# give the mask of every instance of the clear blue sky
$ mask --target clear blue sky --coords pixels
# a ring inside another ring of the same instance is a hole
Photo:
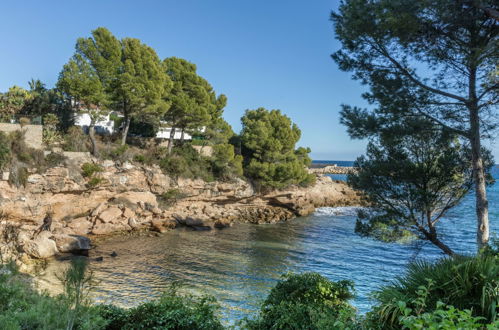
[[[38,78],[52,88],[60,71],[73,52],[76,38],[90,35],[90,31],[100,26],[108,27],[117,37],[136,37],[154,48],[161,58],[175,56],[187,59],[197,64],[199,73],[211,83],[217,92],[228,95],[228,104],[224,116],[237,133],[240,129],[240,118],[246,109],[253,109],[261,106],[270,109],[280,109],[294,120],[302,130],[300,145],[311,147],[313,159],[352,160],[364,152],[365,142],[350,140],[344,127],[339,124],[339,110],[342,103],[365,105],[360,96],[363,88],[347,74],[339,71],[329,55],[340,46],[335,39],[329,17],[330,11],[338,6],[338,1],[314,0],[262,0],[244,1],[240,0],[126,1],[111,0],[75,1],[21,1],[3,0],[0,5],[0,30],[3,31],[0,54],[0,92],[15,84],[25,87],[31,78]]]

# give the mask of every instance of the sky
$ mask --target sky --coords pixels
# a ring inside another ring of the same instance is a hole
[[[366,106],[360,95],[366,88],[350,78],[350,74],[341,72],[329,55],[341,47],[335,39],[332,24],[329,20],[330,12],[338,6],[339,1],[333,0],[200,0],[126,1],[122,0],[50,1],[20,1],[2,0],[0,4],[0,31],[3,31],[0,52],[0,92],[14,85],[25,87],[31,78],[40,79],[49,87],[53,87],[62,67],[73,54],[77,37],[88,37],[93,29],[102,26],[108,28],[117,38],[134,37],[153,47],[161,58],[173,56],[184,58],[196,64],[200,75],[207,79],[217,92],[228,96],[224,117],[238,133],[241,128],[240,119],[245,110],[258,108],[279,109],[293,120],[303,131],[299,146],[310,146],[312,159],[320,160],[353,160],[364,152],[366,142],[350,139],[344,126],[339,123],[341,104]]]

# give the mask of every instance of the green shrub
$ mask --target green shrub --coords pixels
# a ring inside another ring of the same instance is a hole
[[[130,160],[129,153],[128,155],[129,146],[127,145],[122,145],[124,146],[119,146],[110,151],[110,155],[109,155],[112,160],[124,162]]]
[[[259,317],[254,320],[246,320],[241,324],[248,329],[345,329],[353,320],[355,310],[347,301],[353,297],[352,293],[353,285],[350,281],[333,282],[317,273],[306,273],[298,275],[293,274],[284,276],[284,280],[279,282],[272,290],[262,305]]]
[[[176,204],[178,200],[179,200],[186,197],[186,194],[181,191],[182,190],[176,189],[169,189],[169,190],[158,196],[158,204],[159,202],[161,209],[165,209]]]
[[[0,329],[7,329],[104,329],[105,322],[94,309],[84,304],[80,304],[80,308],[76,311],[68,302],[68,297],[64,295],[53,297],[48,296],[46,293],[40,293],[31,287],[27,279],[19,275],[14,271],[3,268],[0,274]]]
[[[181,177],[186,178],[199,178],[208,181],[213,181],[214,177],[211,169],[211,165],[209,161],[206,157],[202,157],[193,147],[185,143],[185,145],[174,148],[172,154],[166,156],[159,161],[159,165],[165,173],[173,177],[177,178]]]
[[[63,138],[63,144],[62,146],[64,151],[79,152],[88,152],[87,144],[88,140],[88,136],[82,131],[81,127],[77,126],[70,126]]]
[[[52,152],[46,156],[45,157],[45,165],[50,168],[51,167],[55,167],[60,165],[64,163],[64,162],[67,158],[61,153]]]
[[[487,323],[494,322],[497,318],[497,313],[499,306],[499,260],[498,256],[482,255],[472,257],[462,256],[451,258],[446,258],[434,263],[420,261],[410,264],[405,275],[397,278],[394,282],[374,294],[379,304],[368,314],[368,318],[386,328],[398,328],[398,321],[401,314],[399,302],[405,302],[408,308],[415,310],[415,303],[420,295],[421,287],[426,287],[430,283],[424,308],[419,312],[432,312],[439,302],[447,305],[451,305],[460,310],[471,310],[473,316],[484,317]]]
[[[145,155],[139,154],[137,155],[135,155],[133,159],[136,162],[143,164],[145,164],[147,160]]]
[[[213,146],[212,167],[214,176],[219,179],[224,180],[232,179],[243,175],[243,166],[242,162],[243,160],[241,155],[236,155],[234,151],[234,147],[229,144],[219,144]]]
[[[2,170],[7,167],[11,159],[11,156],[10,141],[8,137],[5,133],[1,132],[0,133],[0,170]]]
[[[14,163],[10,169],[9,179],[8,182],[13,185],[17,187],[26,186],[29,175],[28,169],[23,165],[16,162],[17,163]]]
[[[103,170],[101,166],[95,163],[84,163],[81,167],[82,171],[82,175],[85,177],[91,177],[96,173],[102,172]]]
[[[413,310],[407,307],[404,302],[400,302],[399,307],[402,315],[399,320],[401,326],[405,329],[413,330],[422,329],[483,329],[483,321],[486,319],[482,317],[473,317],[471,310],[458,310],[452,306],[446,305],[442,302],[438,302],[435,308],[432,312],[428,312],[416,315],[412,315]],[[489,324],[488,329],[499,329],[499,321],[496,321],[495,324]]]
[[[145,303],[133,308],[127,310],[111,306],[99,306],[98,310],[101,316],[109,322],[106,329],[110,330],[119,329],[190,329],[211,330],[224,329],[217,315],[219,307],[213,298],[205,296],[201,297],[197,297],[190,295],[183,295],[179,294],[175,287],[171,287],[157,300]]]
[[[94,188],[105,182],[106,182],[106,180],[102,178],[98,177],[91,177],[87,184],[87,187],[90,188]]]
[[[279,110],[267,110],[263,108],[254,110],[247,110],[245,114],[241,119],[243,126],[240,138],[242,155],[244,156],[244,174],[253,181],[258,190],[282,189],[292,185],[306,185],[315,181],[307,171],[306,167],[311,161],[309,155],[311,149],[302,147],[295,149],[296,144],[300,139],[301,131],[290,119]]]

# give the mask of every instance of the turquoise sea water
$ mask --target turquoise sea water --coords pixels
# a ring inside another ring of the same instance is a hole
[[[318,272],[332,280],[349,279],[355,282],[356,296],[352,302],[362,312],[366,312],[372,304],[370,293],[404,272],[406,264],[416,258],[434,260],[442,256],[441,252],[430,244],[388,244],[357,236],[354,232],[356,208],[320,208],[311,216],[299,218],[285,223],[266,225],[240,224],[228,229],[199,232],[188,230],[175,230],[158,237],[115,238],[101,244],[91,252],[91,257],[104,256],[104,262],[92,262],[91,267],[98,282],[93,297],[98,302],[110,302],[126,306],[134,305],[159,295],[162,290],[174,281],[183,282],[187,291],[214,295],[222,305],[222,313],[225,320],[235,320],[254,313],[261,301],[283,273],[313,271]],[[440,228],[442,240],[459,253],[473,253],[475,249],[475,220],[474,197],[472,193],[464,199],[461,205],[452,210]],[[45,273],[40,276],[40,286],[55,291],[59,288],[56,276],[68,260],[55,260],[49,264]],[[492,232],[499,233],[499,183],[488,188]],[[113,250],[119,254],[115,259],[108,256]],[[494,175],[499,178],[499,171],[495,167]]]

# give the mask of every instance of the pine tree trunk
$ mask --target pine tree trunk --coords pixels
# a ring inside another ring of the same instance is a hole
[[[125,121],[125,125],[122,134],[122,139],[121,144],[123,147],[126,143],[126,140],[128,133],[129,128],[131,120],[132,119],[128,116],[126,116]]]
[[[452,249],[449,248],[446,244],[439,240],[437,234],[436,230],[434,226],[430,224],[428,230],[427,230],[420,228],[420,230],[426,238],[428,240],[433,244],[439,248],[446,254],[450,256],[454,256],[455,254]]]
[[[477,70],[475,65],[471,65],[469,68],[469,96],[468,107],[470,119],[470,135],[469,137],[471,146],[473,174],[475,187],[476,208],[477,220],[477,246],[479,251],[483,248],[488,245],[489,237],[488,202],[486,192],[486,186],[485,173],[481,148],[481,136],[479,110],[476,89],[476,72]]]
[[[170,155],[172,151],[174,138],[175,132],[175,127],[171,127],[170,138],[169,136],[168,150],[168,154]]]
[[[470,137],[472,157],[473,175],[475,183],[476,206],[477,222],[477,245],[479,250],[488,245],[489,237],[488,202],[486,192],[486,184],[483,160],[481,153],[480,128],[478,109],[470,109]]]
[[[92,155],[96,157],[98,156],[98,148],[96,139],[95,134],[95,124],[94,120],[92,120],[89,126],[89,136],[92,146]]]

